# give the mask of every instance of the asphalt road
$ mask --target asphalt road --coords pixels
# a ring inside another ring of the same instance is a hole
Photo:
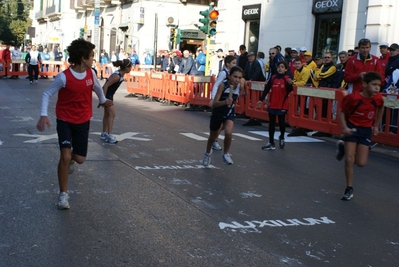
[[[210,168],[203,168],[202,159],[208,134],[209,112],[199,111],[184,111],[184,107],[172,106],[128,97],[123,85],[115,96],[116,116],[114,132],[119,142],[113,146],[100,140],[102,109],[97,109],[94,101],[87,161],[77,167],[69,182],[71,210],[59,211],[56,206],[58,192],[57,169],[59,155],[54,113],[56,97],[52,99],[49,110],[52,126],[44,132],[38,132],[35,126],[40,114],[41,95],[52,80],[39,80],[39,85],[29,85],[26,79],[4,80],[0,81],[0,229],[0,266],[218,266],[368,266],[399,266],[399,212],[398,149],[379,145],[371,151],[367,167],[355,169],[354,199],[346,202],[339,199],[345,188],[343,163],[334,159],[335,141],[330,138],[286,138],[286,148],[262,152],[261,147],[267,140],[267,125],[248,127],[241,126],[247,119],[236,119],[231,150],[234,165],[224,165],[221,151],[213,151]]]

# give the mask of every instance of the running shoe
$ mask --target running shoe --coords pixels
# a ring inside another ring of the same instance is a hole
[[[35,80],[34,83],[37,84],[38,84],[38,80]]]
[[[204,153],[203,164],[205,166],[209,166],[209,165],[211,161],[211,153],[204,152],[206,153]]]
[[[113,144],[117,143],[118,142],[114,136],[110,134],[106,137],[105,141],[106,139],[106,142]]]
[[[108,133],[106,132],[102,132],[100,138],[101,136],[101,140],[106,140],[106,139],[108,135]]]
[[[266,145],[262,147],[262,150],[275,150],[275,144],[273,143],[274,144],[271,143],[267,143]]]
[[[231,154],[227,153],[223,154],[223,161],[228,165],[232,165],[233,163],[232,159],[231,158]]]
[[[351,199],[352,197],[353,199],[353,188],[351,187],[347,187],[345,190],[344,194],[341,196],[341,200],[345,200],[347,201]]]
[[[341,161],[343,158],[345,154],[344,142],[341,140],[340,140],[336,143],[337,149],[335,155],[336,155],[336,159],[339,161]]]
[[[28,82],[31,84],[33,84],[33,81]]]
[[[215,141],[212,146],[212,149],[218,151],[222,150],[222,147],[217,143],[219,142]]]
[[[58,203],[58,209],[62,210],[64,209],[68,209],[70,208],[69,201],[68,203],[69,198],[68,194],[66,192],[62,192],[59,194]]]

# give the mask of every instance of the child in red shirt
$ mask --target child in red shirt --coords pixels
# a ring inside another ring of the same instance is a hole
[[[87,153],[90,122],[92,115],[92,91],[95,92],[100,101],[100,106],[109,106],[114,103],[110,100],[105,98],[103,91],[92,69],[92,63],[94,59],[94,51],[95,45],[83,39],[78,39],[73,41],[67,49],[69,54],[69,61],[71,67],[57,75],[54,81],[51,85],[43,94],[41,112],[41,116],[37,124],[38,131],[44,131],[46,125],[51,126],[47,114],[50,96],[58,92],[58,97],[56,106],[57,128],[60,150],[60,159],[58,165],[58,178],[60,190],[58,201],[58,209],[69,209],[68,182],[68,174],[73,173],[73,167],[75,162],[81,164],[85,161]]]
[[[362,168],[367,162],[372,133],[375,136],[379,133],[378,126],[384,113],[383,96],[379,93],[382,79],[380,74],[376,72],[369,72],[364,75],[362,83],[365,90],[359,92],[355,92],[344,97],[341,103],[341,108],[338,114],[344,137],[343,140],[337,143],[338,148],[336,156],[337,160],[341,160],[345,156],[345,173],[347,186],[344,193],[341,198],[343,200],[350,200],[353,196],[353,166],[355,164]]]

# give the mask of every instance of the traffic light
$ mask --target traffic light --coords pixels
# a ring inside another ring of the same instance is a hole
[[[80,38],[84,38],[85,30],[84,28],[80,28],[79,37]]]
[[[219,14],[219,12],[217,10],[213,9],[209,12],[209,34],[210,36],[214,36],[215,35],[217,31],[216,30],[217,22]]]
[[[209,27],[209,9],[205,10],[199,12],[199,14],[203,16],[203,18],[199,19],[199,22],[203,24],[202,27],[200,24],[198,27],[199,31],[200,30],[207,35],[208,35]]]
[[[173,43],[175,39],[176,33],[176,28],[174,27],[173,26],[170,30],[170,42],[172,42]]]

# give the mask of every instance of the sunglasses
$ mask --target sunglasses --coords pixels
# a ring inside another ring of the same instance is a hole
[[[328,59],[332,57],[326,56],[323,58]]]
[[[269,53],[269,55],[275,55],[275,53]]]

